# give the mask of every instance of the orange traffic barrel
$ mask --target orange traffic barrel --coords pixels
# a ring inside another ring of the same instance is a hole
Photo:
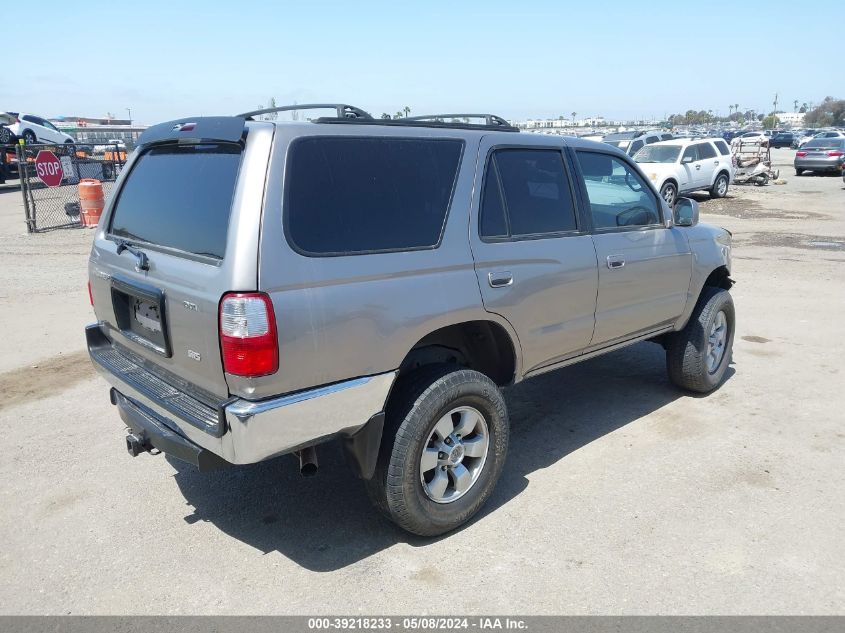
[[[82,224],[87,227],[96,227],[103,211],[104,205],[104,198],[101,180],[93,179],[81,179],[78,186]]]

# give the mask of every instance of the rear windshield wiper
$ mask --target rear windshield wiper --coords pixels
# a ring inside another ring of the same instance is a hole
[[[133,243],[122,239],[116,238],[115,241],[117,245],[116,253],[119,255],[125,250],[135,256],[138,260],[135,267],[136,272],[149,271],[149,261],[147,255],[143,252]]]

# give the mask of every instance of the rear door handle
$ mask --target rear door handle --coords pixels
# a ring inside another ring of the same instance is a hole
[[[700,170],[701,166],[702,165],[696,165],[696,170]]]
[[[624,267],[625,263],[624,257],[621,255],[610,255],[606,257],[607,265],[608,269],[616,269]]]
[[[512,285],[513,281],[513,277],[511,271],[497,271],[488,273],[488,282],[491,287],[494,288],[506,287]]]

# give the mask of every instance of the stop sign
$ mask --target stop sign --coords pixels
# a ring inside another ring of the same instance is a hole
[[[60,185],[63,178],[63,169],[60,161],[53,152],[45,150],[40,150],[37,155],[35,163],[36,173],[40,180],[48,187],[56,187]]]

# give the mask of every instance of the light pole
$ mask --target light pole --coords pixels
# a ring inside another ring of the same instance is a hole
[[[129,120],[129,124],[130,126],[132,125],[132,121],[131,108],[129,108],[127,107],[126,109],[128,113]]]

